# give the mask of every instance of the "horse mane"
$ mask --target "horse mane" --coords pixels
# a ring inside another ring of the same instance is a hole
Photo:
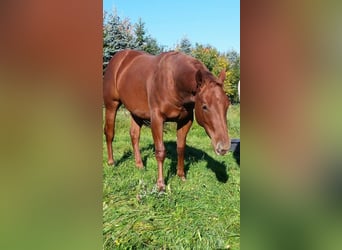
[[[217,80],[217,79],[210,71],[206,69],[206,70],[201,72],[202,74],[203,79],[205,79],[210,80],[207,82],[213,82],[218,83]]]
[[[196,70],[196,71],[200,70],[204,79],[210,79],[208,80],[216,82],[215,76],[211,73],[207,67],[199,60],[193,57],[191,57],[189,56],[190,59]]]

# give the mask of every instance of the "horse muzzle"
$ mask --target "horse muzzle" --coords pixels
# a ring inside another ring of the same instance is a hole
[[[229,151],[231,144],[229,139],[228,142],[225,143],[220,141],[221,142],[218,142],[215,148],[215,153],[218,155],[224,155]]]

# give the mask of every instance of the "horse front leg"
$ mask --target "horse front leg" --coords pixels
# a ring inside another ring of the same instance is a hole
[[[177,168],[177,175],[184,181],[185,181],[184,162],[184,157],[186,142],[186,137],[189,131],[193,121],[193,115],[192,115],[188,118],[190,119],[179,121],[177,124],[177,155],[178,159]]]
[[[130,135],[133,148],[136,165],[139,168],[143,168],[143,164],[139,148],[140,132],[141,131],[142,121],[132,115],[131,118],[131,120]]]
[[[151,118],[151,128],[154,142],[155,146],[155,156],[157,161],[158,169],[158,173],[157,186],[160,192],[165,190],[165,186],[163,174],[163,165],[165,158],[166,155],[165,148],[163,141],[163,125],[164,121],[162,117],[159,113],[160,112],[153,112]]]

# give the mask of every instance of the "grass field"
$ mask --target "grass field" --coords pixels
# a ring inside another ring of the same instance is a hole
[[[130,115],[125,109],[120,108],[117,118],[115,139],[113,145],[115,166],[108,166],[105,140],[103,136],[103,249],[231,249],[240,249],[240,168],[232,152],[224,156],[218,156],[214,153],[210,141],[203,129],[195,121],[187,137],[187,146],[185,156],[185,167],[187,179],[185,182],[181,181],[176,174],[177,157],[176,150],[176,127],[174,123],[167,123],[164,134],[164,138],[167,154],[164,165],[164,174],[166,185],[166,190],[163,194],[156,191],[157,169],[152,138],[150,128],[146,127],[142,128],[140,144],[141,153],[145,168],[142,170],[136,169],[129,134]],[[232,105],[229,110],[228,115],[229,133],[231,138],[240,138],[240,105]]]

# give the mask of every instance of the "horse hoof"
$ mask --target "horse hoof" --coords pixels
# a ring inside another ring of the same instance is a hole
[[[158,181],[157,184],[157,185],[159,192],[164,192],[165,190],[165,186],[164,182],[162,182]]]
[[[186,180],[184,172],[180,173],[182,172],[179,173],[177,172],[178,177],[183,181],[185,181]]]
[[[186,181],[186,180],[185,176],[179,176],[179,177],[182,181]]]
[[[110,166],[113,166],[114,164],[114,160],[108,160],[107,164]]]

